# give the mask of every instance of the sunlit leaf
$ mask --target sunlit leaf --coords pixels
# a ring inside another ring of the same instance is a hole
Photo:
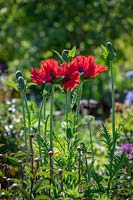
[[[75,46],[69,51],[68,56],[69,57],[74,58],[76,53],[76,46]]]
[[[16,83],[14,81],[10,80],[6,80],[6,82],[5,83],[9,86],[16,90],[17,91],[18,91],[18,87]]]

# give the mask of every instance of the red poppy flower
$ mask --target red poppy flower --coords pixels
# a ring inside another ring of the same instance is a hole
[[[89,57],[83,56],[78,56],[72,60],[71,64],[76,70],[76,67],[79,72],[84,74],[84,77],[94,78],[94,77],[103,72],[107,70],[108,68],[99,64],[95,64],[94,61],[94,57],[92,56],[87,56]]]
[[[77,65],[75,65],[71,62],[67,64],[68,63],[65,63],[61,64],[61,68],[62,74],[61,72],[62,76],[64,76],[68,75],[68,76],[77,71],[78,71],[78,69]]]
[[[74,58],[71,62],[71,66],[73,66],[73,68],[81,73],[84,72],[85,69],[87,65],[87,57],[85,56],[78,56]]]
[[[62,70],[61,74],[64,78],[63,77],[62,84],[66,90],[70,90],[76,87],[80,82],[80,74],[77,70],[77,68],[76,68],[70,63],[66,64],[68,63],[65,63],[61,64],[61,72]]]
[[[93,78],[99,74],[100,74],[105,71],[109,69],[108,68],[100,64],[95,64],[94,61],[94,57],[92,56],[88,56],[87,59],[87,64],[84,69],[84,76],[86,77]]]
[[[42,61],[41,65],[39,70],[37,72],[33,67],[31,70],[31,75],[32,81],[38,84],[42,84],[46,82],[50,82],[51,83],[56,79],[59,77],[60,77],[61,69],[60,67],[59,69],[58,63],[57,61],[52,59],[49,59],[45,61]]]
[[[74,89],[80,82],[80,75],[78,71],[73,72],[72,74],[68,75],[66,75],[63,79],[62,83],[65,89],[68,90]]]

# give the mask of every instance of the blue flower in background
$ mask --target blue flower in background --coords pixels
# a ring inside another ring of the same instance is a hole
[[[133,78],[133,71],[129,71],[125,73],[125,76],[128,78]]]
[[[127,104],[133,104],[133,90],[129,90],[125,98],[124,103]]]

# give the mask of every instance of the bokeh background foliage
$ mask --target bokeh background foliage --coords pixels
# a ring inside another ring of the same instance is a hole
[[[131,68],[132,57],[131,55],[132,49],[131,45],[133,28],[133,13],[132,15],[133,4],[133,0],[112,0],[108,1],[104,0],[53,0],[0,0],[0,25],[1,29],[0,34],[0,60],[3,60],[8,63],[11,71],[20,68],[25,68],[29,69],[33,66],[38,66],[41,59],[47,58],[55,56],[51,50],[54,49],[61,52],[65,48],[71,49],[75,44],[80,51],[84,55],[92,54],[97,55],[101,44],[105,44],[108,40],[112,41],[117,53],[117,55],[120,59],[119,69],[123,71]]]

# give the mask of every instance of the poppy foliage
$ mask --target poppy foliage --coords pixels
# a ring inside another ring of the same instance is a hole
[[[31,70],[31,75],[32,81],[40,85],[46,83],[46,82],[53,83],[60,78],[60,84],[63,85],[66,90],[71,90],[73,89],[80,83],[81,79],[80,80],[81,74],[84,79],[89,78],[93,78],[99,74],[100,74],[108,69],[108,68],[100,64],[98,64],[94,63],[94,57],[92,56],[88,56],[88,57],[79,55],[81,56],[76,56],[71,62],[67,63],[65,62],[60,65],[59,65],[58,61],[57,61],[53,59],[49,59],[42,61],[41,66],[40,64],[40,68],[37,72],[33,67]]]

